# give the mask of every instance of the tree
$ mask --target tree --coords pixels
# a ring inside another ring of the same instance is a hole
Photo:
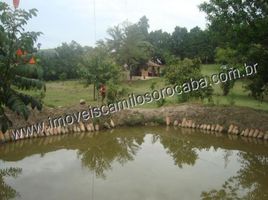
[[[41,101],[37,99],[18,91],[17,88],[27,90],[34,89],[45,90],[45,84],[37,78],[40,78],[38,74],[37,65],[31,65],[28,63],[34,64],[35,62],[32,54],[36,51],[34,44],[41,33],[39,32],[26,32],[24,28],[28,20],[37,15],[37,9],[32,9],[28,11],[17,9],[13,10],[9,5],[0,1],[0,22],[1,20],[0,29],[0,129],[5,132],[12,124],[11,120],[5,115],[5,107],[6,107],[19,114],[24,116],[26,120],[29,115],[29,109],[26,105],[31,105],[32,109],[36,108],[41,111],[42,106]]]
[[[158,59],[164,64],[166,64],[167,60],[167,56],[171,54],[172,45],[171,47],[171,45],[172,43],[170,34],[161,30],[157,30],[149,33],[149,42],[153,45],[154,49],[153,55],[153,59]]]
[[[146,40],[148,39],[148,32],[149,26],[150,28],[148,21],[149,23],[149,19],[145,16],[143,16],[143,18],[142,16],[137,24],[140,29],[141,33],[144,35]]]
[[[84,51],[80,44],[74,41],[73,40],[70,44],[66,43],[61,43],[63,44],[55,49],[57,53],[56,61],[57,65],[58,75],[61,75],[62,73],[66,73],[67,77],[65,78],[69,79],[78,78],[78,74],[77,72],[78,68],[78,64],[81,56],[83,55]]]
[[[236,59],[237,51],[228,47],[229,48],[218,48],[220,47],[216,48],[215,61],[220,64],[222,65],[221,70],[223,72],[228,73],[229,70],[239,63],[240,62]],[[230,91],[234,86],[235,82],[234,78],[233,80],[229,80],[226,82],[221,83],[221,87],[224,96],[227,96]]]
[[[174,55],[178,56],[182,59],[185,58],[185,48],[186,48],[185,44],[185,40],[188,33],[187,29],[184,26],[183,28],[178,26],[176,26],[174,32],[172,34],[172,48]]]
[[[262,98],[268,82],[268,40],[267,41],[268,29],[264,27],[268,27],[268,9],[267,2],[260,0],[243,0],[245,1],[230,0],[226,1],[210,0],[209,2],[205,2],[200,5],[200,9],[206,13],[209,21],[209,30],[211,33],[212,38],[218,47],[225,48],[229,47],[236,50],[239,59],[244,62],[249,64],[258,63],[259,68],[257,76],[251,78],[248,87],[255,98]]]
[[[108,35],[109,33],[110,38],[106,39],[107,43],[112,55],[116,58],[116,63],[122,66],[127,64],[130,75],[130,79],[132,79],[133,72],[134,72],[145,66],[145,65],[151,57],[153,51],[153,47],[147,39],[148,31],[148,20],[146,17],[142,17],[138,23],[131,25],[126,23],[122,24],[123,29],[118,26],[108,30]]]
[[[81,45],[74,41],[70,42],[72,43],[63,43],[58,47],[53,49],[49,49],[39,50],[37,54],[39,61],[40,59],[40,64],[44,72],[44,79],[47,80],[64,80],[61,78],[68,79],[72,79],[79,78],[78,69],[78,65],[80,61],[81,56],[87,51],[91,51],[92,47],[82,47]]]
[[[40,65],[43,70],[43,76],[44,80],[48,81],[49,80],[55,80],[59,79],[60,69],[57,62],[58,58],[57,58],[58,56],[57,51],[54,49],[47,49],[43,50],[39,50],[37,53],[37,56],[40,61]]]
[[[209,35],[207,31],[202,31],[199,27],[195,27],[191,29],[185,37],[183,44],[184,44],[184,53],[187,58],[191,58],[191,59],[195,58],[199,58],[204,63],[212,62],[213,60],[215,47],[214,47]]]
[[[189,86],[188,88],[192,87],[191,84],[191,80],[197,81],[202,80],[204,80],[202,84],[205,83],[206,87],[202,88],[197,86],[196,89],[188,90],[191,92],[186,92],[182,93],[179,97],[179,101],[186,101],[190,99],[191,98],[198,98],[202,99],[207,98],[210,100],[211,97],[213,92],[213,88],[206,83],[204,78],[201,73],[200,62],[200,60],[196,59],[193,60],[185,58],[184,60],[178,60],[173,64],[166,67],[165,76],[165,78],[168,84],[177,85],[184,87],[183,85]],[[200,87],[200,83],[198,83],[199,85]]]
[[[120,57],[119,52],[123,44],[124,35],[123,30],[120,25],[118,25],[111,28],[110,27],[107,31],[108,34],[110,38],[106,38],[106,40],[107,46],[110,52],[114,57],[116,62],[119,63],[120,63]],[[103,40],[103,46],[105,46],[105,42]]]
[[[122,47],[120,51],[121,64],[122,63],[123,65],[123,63],[127,65],[129,69],[130,75],[130,79],[131,81],[134,72],[140,69],[145,66],[146,62],[147,63],[151,56],[150,57],[152,50],[152,45],[148,42],[137,24],[134,24],[127,27],[126,26],[125,33],[125,38],[124,38]]]
[[[114,62],[109,56],[107,50],[101,47],[97,47],[91,51],[87,52],[82,58],[80,62],[80,66],[79,70],[81,77],[85,79],[87,84],[92,84],[94,85],[93,90],[93,96],[94,100],[96,99],[95,94],[95,90],[99,88],[101,84],[105,84],[110,81],[113,82],[117,82],[120,76],[120,72],[118,67]]]

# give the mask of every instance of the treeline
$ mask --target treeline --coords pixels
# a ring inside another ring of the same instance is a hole
[[[161,30],[159,30],[148,32],[149,26],[149,20],[144,16],[137,23],[133,24],[125,22],[107,30],[108,38],[97,42],[97,47],[103,46],[110,54],[114,56],[116,63],[122,66],[125,64],[133,68],[133,71],[137,70],[137,67],[141,66],[150,59],[163,64],[171,63],[174,58],[184,59],[185,58],[199,58],[204,63],[214,63],[214,51],[216,47],[212,44],[207,30],[203,31],[198,26],[188,31],[185,27],[181,27],[177,26],[171,34]],[[93,52],[93,48],[88,46],[84,47],[74,41],[68,43],[64,43],[60,46],[54,49],[40,50],[38,53],[39,63],[43,69],[43,76],[45,80],[59,80],[79,78],[79,64],[83,56],[89,52]]]
[[[96,81],[94,73],[98,67],[102,72],[102,68],[97,58],[105,55],[105,60],[104,65],[108,59],[110,64],[117,66],[117,70],[127,69],[131,78],[134,73],[145,67],[148,59],[166,65],[169,72],[169,66],[185,63],[190,63],[187,59],[197,60],[202,63],[218,63],[225,66],[225,71],[232,67],[241,68],[245,64],[251,65],[258,63],[258,74],[254,77],[248,79],[246,87],[256,99],[263,99],[268,91],[268,16],[268,3],[265,1],[250,0],[240,1],[233,0],[227,1],[211,1],[200,4],[199,9],[207,14],[208,26],[205,30],[195,27],[189,30],[187,28],[177,26],[172,33],[168,33],[162,30],[158,30],[149,32],[149,20],[144,16],[137,22],[133,24],[128,22],[124,22],[107,30],[108,37],[102,40],[98,41],[95,48],[89,47],[82,47],[74,41],[69,44],[65,43],[53,50],[44,50],[39,52],[40,64],[43,67],[45,80],[52,80],[85,77],[86,72],[94,74],[87,77],[88,83],[105,82],[108,80],[100,77]],[[234,84],[223,85],[226,95]],[[87,57],[91,57],[91,62],[96,62],[89,65]],[[181,68],[191,67],[191,64]],[[87,65],[81,64],[86,60]],[[96,54],[102,54],[102,56]]]
[[[57,80],[74,79],[79,77],[78,74],[78,64],[80,61],[81,56],[87,51],[87,47],[82,47],[81,45],[74,41],[70,42],[72,43],[64,43],[60,46],[54,49],[40,50],[39,50],[37,54],[38,60],[39,65],[42,67],[43,71],[43,78],[46,80]]]
[[[118,88],[120,73],[124,70],[129,70],[130,79],[134,73],[145,67],[149,59],[166,65],[165,78],[171,84],[179,84],[193,78],[199,78],[201,74],[200,64],[217,62],[225,65],[225,70],[234,67],[240,68],[245,63],[250,65],[258,63],[258,72],[256,76],[247,79],[246,87],[256,99],[262,99],[268,92],[268,3],[264,0],[231,0],[225,1],[212,0],[202,3],[198,8],[207,14],[208,26],[205,31],[197,27],[189,30],[183,27],[176,27],[171,34],[161,30],[149,32],[149,20],[144,16],[138,22],[133,24],[125,22],[109,29],[107,38],[97,42],[96,47],[83,47],[74,41],[69,44],[65,43],[54,49],[36,51],[35,43],[41,32],[28,32],[24,30],[29,20],[37,15],[37,9],[24,10],[11,8],[8,4],[0,1],[0,129],[4,131],[11,126],[11,121],[5,113],[6,107],[28,119],[29,113],[29,106],[41,110],[43,101],[20,91],[23,90],[39,90],[43,93],[46,89],[44,82],[39,79],[48,80],[60,80],[80,78],[85,79],[87,84],[94,84],[94,90],[99,88],[101,84],[111,84],[107,96],[112,101],[116,100],[121,92]],[[207,90],[183,96],[183,101],[192,98],[211,98],[212,88],[207,88]],[[223,85],[225,95],[235,83]]]

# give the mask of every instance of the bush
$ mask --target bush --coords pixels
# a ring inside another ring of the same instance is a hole
[[[162,107],[166,102],[167,101],[163,98],[159,99],[161,100],[156,101],[157,108],[158,107]],[[150,86],[150,88],[152,91],[155,90],[155,85],[156,87],[157,82],[153,81]]]
[[[63,81],[67,79],[67,73],[64,72],[60,74],[59,77],[60,80]]]
[[[227,98],[228,104],[232,106],[235,105],[235,97],[233,93],[231,93],[231,94],[227,96]]]
[[[107,96],[107,104],[115,103],[116,101],[120,100],[120,98],[124,97],[127,93],[127,92],[126,88],[123,87],[113,83],[109,83],[108,85]]]
[[[167,101],[163,98],[159,99],[161,100],[156,101],[157,108],[158,107],[162,107],[166,102]]]
[[[206,78],[201,74],[201,61],[198,59],[194,59],[192,60],[187,58],[179,62],[178,60],[176,64],[167,67],[166,70],[165,74],[165,78],[168,83],[168,84],[172,84],[174,85],[176,84],[181,86],[185,83],[190,83],[192,79],[197,81],[198,80]],[[181,102],[185,102],[192,98],[202,99],[202,101],[205,97],[210,99],[213,93],[213,88],[209,85],[207,85],[207,87],[193,91],[193,90],[188,93],[184,93],[178,96],[178,101]],[[207,77],[206,80],[210,80]]]

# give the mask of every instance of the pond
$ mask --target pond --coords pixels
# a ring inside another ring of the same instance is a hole
[[[138,128],[120,128],[110,131],[104,131],[97,134],[87,133],[65,135],[21,141],[0,146],[0,199],[51,200],[67,199],[74,200],[86,199],[93,200],[133,200],[204,199],[268,199],[268,145],[263,142],[253,141],[251,142],[226,136],[218,136],[185,129],[178,129],[162,127],[140,127]]]

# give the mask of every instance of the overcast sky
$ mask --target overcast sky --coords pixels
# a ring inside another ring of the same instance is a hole
[[[107,36],[106,31],[108,28],[118,24],[126,20],[135,23],[144,15],[149,19],[150,30],[162,29],[163,31],[172,32],[175,26],[181,26],[190,29],[196,26],[198,26],[204,29],[206,25],[205,14],[199,11],[197,6],[204,1],[200,0],[95,0],[96,26],[96,40],[103,39]],[[31,20],[28,26],[28,30],[35,31],[40,31],[45,34],[40,37],[39,41],[42,45],[42,48],[52,48],[57,46],[64,42],[76,41],[82,45],[94,45],[95,41],[94,16],[94,0],[20,0],[20,8],[24,9],[37,8],[38,10],[38,16]],[[5,2],[12,5],[12,0],[2,0]]]

